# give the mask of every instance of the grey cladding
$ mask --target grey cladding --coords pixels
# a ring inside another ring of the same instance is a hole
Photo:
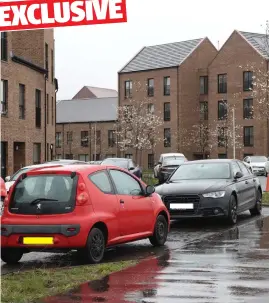
[[[165,68],[177,66],[181,64],[193,51],[203,39],[197,39],[185,41],[166,44],[145,47],[119,72],[122,73],[140,71],[154,69]]]
[[[62,100],[57,102],[56,109],[56,123],[64,123],[87,122],[112,121],[116,121],[117,117],[118,97],[112,97],[110,98],[98,98],[88,99],[66,100]]]

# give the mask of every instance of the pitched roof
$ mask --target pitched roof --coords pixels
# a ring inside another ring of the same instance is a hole
[[[267,59],[269,59],[269,39],[267,35],[263,34],[246,32],[242,31],[238,31],[247,41],[250,45],[251,44],[254,49]]]
[[[158,45],[145,47],[130,61],[125,66],[119,73],[123,73],[139,71],[155,69],[172,67],[180,65],[194,50],[204,39],[200,38],[201,39],[197,39],[179,42]]]
[[[86,122],[113,121],[117,120],[118,97],[113,97],[111,98],[99,98],[87,99],[67,100],[63,100],[59,101],[56,105],[56,123],[63,123]]]
[[[116,97],[118,96],[118,92],[116,90],[112,89],[103,88],[99,87],[88,86],[84,86],[79,90],[73,98],[73,99],[90,98],[99,98]]]

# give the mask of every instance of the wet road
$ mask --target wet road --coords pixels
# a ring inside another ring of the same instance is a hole
[[[139,241],[130,244],[122,245],[116,248],[109,250],[105,255],[105,262],[108,262],[121,260],[144,259],[150,256],[159,256],[163,254],[165,249],[169,248],[171,250],[182,248],[184,246],[189,243],[193,243],[202,239],[203,238],[220,233],[228,229],[226,223],[219,220],[199,220],[185,220],[174,223],[171,226],[171,231],[168,237],[168,240],[166,244],[166,248],[153,248],[150,244],[148,240]],[[38,253],[34,253],[25,254],[19,264],[15,266],[10,266],[2,262],[1,267],[1,275],[16,271],[27,270],[37,268],[59,267],[72,266],[77,266],[81,264],[75,252],[64,254]],[[249,215],[249,211],[239,216],[238,225],[247,224],[255,219]],[[265,215],[269,215],[269,208],[264,208],[263,213]]]
[[[176,249],[167,249],[156,258],[150,258],[141,262],[136,266],[108,276],[101,280],[84,284],[68,294],[44,299],[42,303],[74,303],[99,302],[122,303],[154,302],[183,303],[264,303],[268,302],[269,292],[269,216],[265,217],[257,217],[253,220],[242,223],[235,227],[185,245]],[[269,215],[266,209],[265,214]]]

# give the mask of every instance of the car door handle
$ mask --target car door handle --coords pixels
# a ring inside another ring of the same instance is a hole
[[[124,200],[121,199],[120,202],[122,204],[124,204]]]

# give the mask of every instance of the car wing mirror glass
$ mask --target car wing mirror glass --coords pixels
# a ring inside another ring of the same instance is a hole
[[[130,171],[136,169],[134,167],[130,167],[129,170]]]
[[[146,194],[146,196],[149,196],[155,192],[155,187],[151,185],[148,185],[145,190]]]
[[[235,179],[239,179],[243,177],[243,173],[238,171],[239,172],[236,172],[234,177]]]

